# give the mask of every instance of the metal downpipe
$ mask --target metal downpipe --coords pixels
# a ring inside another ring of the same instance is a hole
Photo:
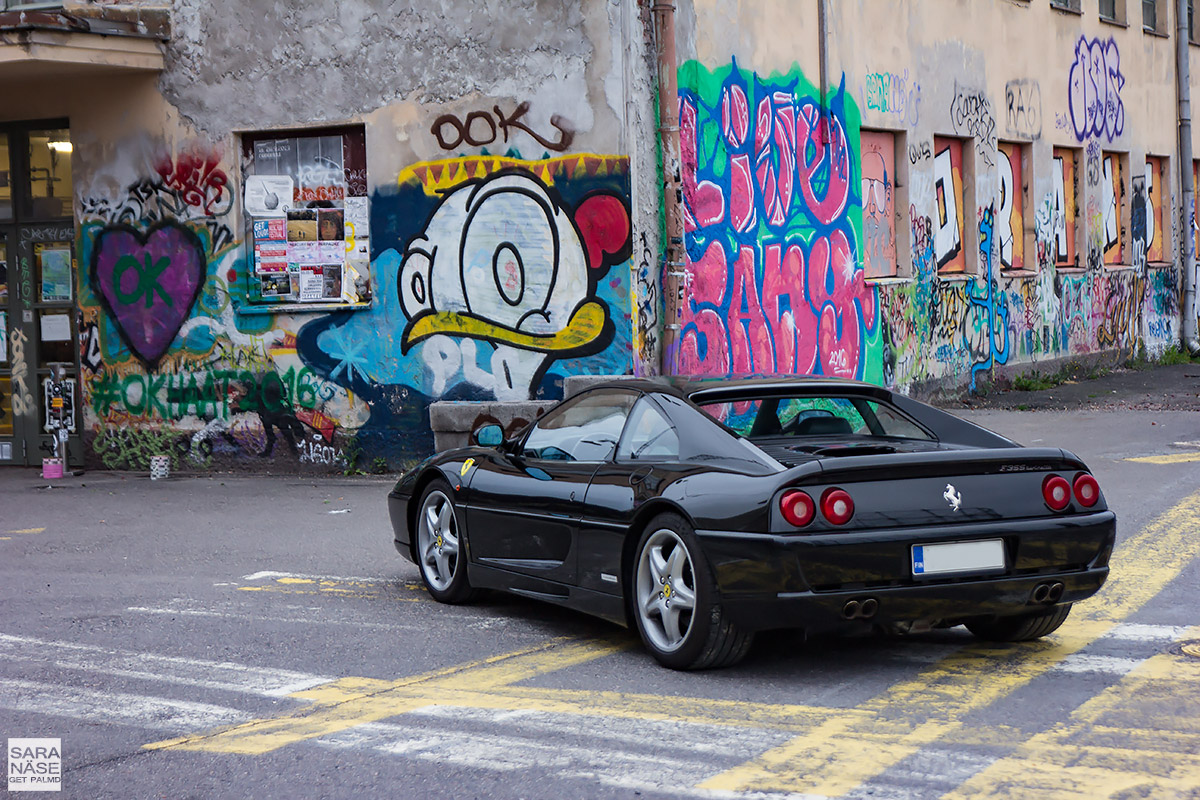
[[[663,162],[663,204],[665,219],[664,261],[662,275],[664,307],[664,338],[661,355],[661,374],[676,375],[678,362],[678,347],[685,286],[684,230],[682,210],[682,187],[678,109],[677,66],[674,25],[675,6],[673,0],[657,0],[651,8],[654,18],[658,63],[658,98],[660,117],[658,130]]]
[[[1192,167],[1193,163],[1192,134],[1190,112],[1190,62],[1187,0],[1176,0],[1177,33],[1176,37],[1179,155],[1179,164],[1181,183],[1181,252],[1183,280],[1183,302],[1181,312],[1181,345],[1192,355],[1200,353],[1200,340],[1197,335],[1197,270],[1195,246],[1195,190]]]

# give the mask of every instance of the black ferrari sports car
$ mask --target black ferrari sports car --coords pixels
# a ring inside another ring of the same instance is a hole
[[[443,603],[464,603],[486,588],[544,600],[636,627],[649,652],[664,666],[680,669],[725,666],[743,658],[756,630],[797,627],[812,632],[868,626],[904,633],[962,624],[980,638],[1003,641],[1031,640],[1058,629],[1075,603],[1096,593],[1106,580],[1116,521],[1088,467],[1072,453],[1052,448],[1027,448],[938,409],[864,382],[815,379],[755,379],[677,384],[630,380],[601,384],[566,399],[509,439],[496,424],[474,431],[471,446],[432,456],[402,476],[388,496],[396,549],[417,565],[430,594]]]

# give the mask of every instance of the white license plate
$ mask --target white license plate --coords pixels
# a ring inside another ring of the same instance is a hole
[[[1005,566],[1005,558],[1003,541],[999,539],[941,544],[912,545],[912,568],[914,576],[935,575],[954,573],[983,572],[1003,570]]]

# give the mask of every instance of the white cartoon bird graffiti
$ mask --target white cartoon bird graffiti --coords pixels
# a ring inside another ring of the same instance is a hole
[[[582,355],[604,346],[612,331],[605,306],[594,295],[595,282],[588,269],[606,266],[605,255],[629,250],[629,212],[613,194],[601,194],[585,199],[574,216],[532,175],[515,170],[463,185],[446,194],[421,233],[408,241],[400,271],[398,291],[408,323],[402,338],[403,351],[437,334],[478,339],[494,344],[504,375],[496,395],[527,398],[548,360],[569,355]],[[546,355],[531,360],[530,351]],[[588,222],[582,220],[588,206]]]

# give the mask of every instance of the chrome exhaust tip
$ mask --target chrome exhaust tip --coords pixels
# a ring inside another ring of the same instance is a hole
[[[1049,584],[1040,584],[1032,591],[1032,598],[1033,602],[1041,604],[1046,602],[1050,593],[1051,588]]]
[[[1052,603],[1057,603],[1062,598],[1065,587],[1061,582],[1056,582],[1049,587],[1047,598],[1047,602]]]
[[[865,619],[869,619],[875,615],[879,606],[878,601],[874,598],[868,598],[863,600],[860,606],[860,616]]]
[[[848,620],[853,619],[859,616],[861,605],[857,600],[849,600],[844,606],[841,613],[843,618]]]

